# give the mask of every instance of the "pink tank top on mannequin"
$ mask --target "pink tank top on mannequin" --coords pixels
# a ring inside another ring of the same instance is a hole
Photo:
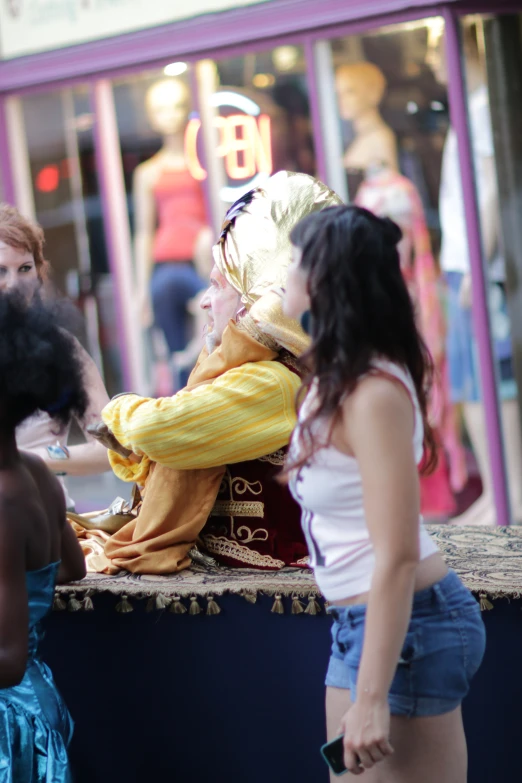
[[[375,557],[365,517],[362,482],[357,460],[329,445],[318,449],[301,469],[292,472],[290,483],[291,492],[302,508],[302,523],[317,583],[324,597],[331,603],[368,592],[370,588],[375,562]],[[417,465],[422,461],[424,432],[422,417],[413,381],[406,370],[388,361],[376,360],[373,364],[376,369],[397,379],[407,390],[414,406],[415,420],[413,447]],[[424,559],[438,550],[423,525],[422,518],[419,519],[420,560]],[[292,437],[290,453],[297,449],[299,424]],[[309,395],[300,410],[299,419],[307,415]],[[321,437],[321,431],[317,425],[317,437]]]
[[[159,176],[153,190],[158,218],[158,227],[156,231],[153,248],[153,258],[155,262],[176,261],[193,260],[195,242],[200,231],[208,224],[203,191],[201,183],[194,179],[187,169],[171,170],[165,169]]]

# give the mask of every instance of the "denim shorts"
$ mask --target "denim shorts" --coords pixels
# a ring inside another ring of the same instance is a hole
[[[485,649],[485,630],[479,605],[470,592],[462,584],[455,572],[450,571],[443,579],[431,587],[415,593],[411,618],[388,697],[391,714],[410,717],[437,715],[449,712],[458,707],[468,692],[471,680],[481,664]],[[364,636],[366,605],[330,606],[328,611],[334,618],[332,630],[333,646],[326,679],[326,686],[350,689],[352,702],[356,700],[356,686]]]

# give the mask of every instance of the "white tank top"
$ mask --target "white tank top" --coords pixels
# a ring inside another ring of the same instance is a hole
[[[68,427],[58,432],[56,430],[57,424],[46,412],[39,412],[27,419],[16,429],[16,438],[18,449],[30,451],[43,448],[58,443],[62,446],[66,446],[70,428]],[[63,488],[67,509],[74,509],[74,502],[69,494],[65,483],[62,477],[57,476]],[[57,470],[61,466],[57,461]]]
[[[368,592],[370,588],[375,562],[375,557],[364,513],[362,482],[357,460],[341,452],[333,446],[319,447],[305,466],[291,473],[290,490],[302,508],[302,525],[317,583],[326,600],[333,602]],[[413,403],[415,414],[413,445],[417,465],[422,461],[424,432],[422,417],[413,381],[406,369],[385,360],[373,361],[374,368],[398,379],[408,391]],[[424,559],[438,550],[423,525],[422,518],[419,518],[420,560]],[[299,430],[299,423],[291,440],[290,456],[296,458]],[[303,420],[309,410],[309,401],[314,393],[313,387],[300,410],[299,421]]]

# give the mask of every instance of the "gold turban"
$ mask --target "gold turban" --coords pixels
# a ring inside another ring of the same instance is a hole
[[[289,236],[294,226],[307,215],[326,207],[342,204],[341,199],[319,180],[304,174],[282,171],[269,178],[264,185],[251,191],[236,202],[226,214],[219,242],[213,247],[214,263],[230,285],[239,292],[247,314],[238,325],[272,349],[285,348],[295,355],[302,353],[308,345],[308,339],[297,322],[284,316],[282,310],[281,289],[285,288],[288,268],[291,261],[291,244]]]

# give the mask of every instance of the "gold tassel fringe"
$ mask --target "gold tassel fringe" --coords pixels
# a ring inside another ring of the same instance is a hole
[[[178,595],[174,595],[172,603],[170,607],[170,611],[177,614],[183,614],[187,612],[187,609],[181,601],[181,597]]]
[[[85,611],[93,611],[94,609],[93,601],[92,600],[90,591],[87,591],[85,595],[82,603],[84,612]]]
[[[122,595],[121,601],[117,604],[115,608],[117,612],[122,613],[129,613],[135,610],[134,609],[128,599],[128,595]]]
[[[56,594],[55,595],[53,605],[53,610],[58,611],[62,611],[66,610],[67,606],[66,603],[60,595]]]
[[[481,611],[491,610],[495,607],[494,606],[488,599],[486,593],[480,593],[479,595],[480,603],[480,607]]]
[[[303,604],[299,601],[299,597],[296,593],[292,595],[292,600],[291,613],[294,614],[299,614],[304,612],[304,608]]]
[[[156,609],[161,611],[167,609],[170,605],[171,601],[167,597],[162,594],[158,594],[155,601]]]
[[[82,609],[82,603],[77,600],[75,593],[71,593],[67,606],[68,611],[74,612],[78,611]]]
[[[321,611],[321,607],[317,599],[317,595],[311,592],[308,596],[308,604],[304,611],[306,614],[313,615],[318,615]]]
[[[220,613],[221,609],[215,600],[213,595],[207,595],[207,604],[206,615],[216,615]]]
[[[284,606],[282,600],[282,596],[279,594],[277,594],[273,597],[275,598],[274,603],[271,610],[272,613],[283,614],[284,614]]]
[[[201,608],[197,600],[197,596],[193,595],[189,597],[191,602],[190,604],[189,613],[191,615],[197,615],[201,613]]]
[[[249,603],[254,604],[256,603],[257,599],[257,593],[252,593],[244,592],[242,595]]]

